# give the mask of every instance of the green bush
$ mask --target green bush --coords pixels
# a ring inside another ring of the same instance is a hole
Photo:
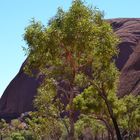
[[[22,136],[22,134],[17,132],[13,132],[15,133],[12,133],[12,140],[27,140],[23,137],[25,136]]]
[[[23,132],[22,135],[24,136],[25,140],[35,140],[34,136],[33,135],[30,131],[27,130]]]

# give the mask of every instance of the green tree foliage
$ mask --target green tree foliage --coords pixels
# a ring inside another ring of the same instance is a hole
[[[87,96],[93,96],[98,93],[100,99],[104,101],[106,107],[110,118],[111,118],[117,133],[118,139],[121,138],[119,130],[113,110],[110,104],[109,95],[116,92],[116,82],[118,78],[118,72],[112,59],[116,56],[118,52],[116,47],[118,40],[114,34],[110,26],[107,22],[103,20],[103,14],[99,10],[87,7],[81,0],[74,0],[70,9],[66,12],[59,8],[57,13],[54,18],[50,19],[48,26],[45,26],[40,23],[33,20],[30,25],[26,28],[24,38],[28,45],[27,52],[29,56],[25,70],[30,73],[34,74],[34,71],[39,71],[38,76],[44,75],[44,81],[35,100],[36,107],[44,113],[41,115],[50,116],[53,118],[59,117],[61,113],[66,111],[69,122],[67,127],[69,139],[74,139],[74,118],[75,110],[73,100],[78,93],[79,95],[79,88],[85,88],[92,94],[87,94]],[[63,96],[67,102],[67,108],[63,107],[61,103]],[[64,80],[67,84],[67,88],[58,85]],[[60,98],[56,99],[56,91],[61,89]],[[91,87],[92,91],[90,91]],[[100,102],[96,104],[100,104]]]
[[[102,127],[106,127],[107,130],[110,134],[113,140],[114,138],[114,129],[112,120],[111,120],[109,112],[104,100],[92,86],[90,86],[84,90],[81,94],[74,99],[75,109],[76,107],[79,111],[80,109],[81,114],[85,114],[86,115],[91,119],[98,121],[98,122]],[[126,111],[125,104],[123,101],[123,100],[118,99],[115,93],[116,92],[113,92],[109,94],[107,99],[109,103],[112,108],[113,113],[116,120],[117,121],[119,120],[120,116],[121,115]]]
[[[101,133],[105,131],[105,127],[103,126],[101,122],[91,116],[88,116],[88,114],[84,115],[81,115],[77,122],[76,121],[75,128],[78,139],[79,138],[86,136],[87,134],[90,135],[90,136],[93,140],[93,136],[97,137],[96,136],[101,134]]]
[[[120,126],[121,126],[123,130],[127,133],[127,135],[130,139],[135,136],[136,136],[136,132],[139,131],[140,125],[140,96],[138,96],[128,95],[126,96],[119,100],[123,100],[121,101],[125,104],[125,108],[124,112],[121,113],[119,119]]]
[[[41,114],[38,113],[40,112],[34,112],[36,113],[31,113],[30,115],[31,119],[28,118],[26,121],[27,121],[29,133],[30,131],[33,136],[34,136],[35,140],[40,140],[44,139],[48,140],[53,139],[51,140],[56,140],[60,139],[60,138],[62,134],[61,125],[59,121],[59,117],[58,120],[50,117],[47,117],[43,116],[42,118]]]
[[[14,132],[16,133],[12,133],[12,140],[25,140],[25,139],[20,133]]]
[[[10,123],[6,123],[6,121],[2,119],[0,122],[0,136],[2,140],[38,140],[34,138],[33,133],[31,133],[27,127],[24,127],[23,122],[22,122],[17,119],[11,120],[11,122]]]
[[[10,134],[10,131],[9,126],[6,122],[6,121],[2,119],[1,121],[0,119],[0,137],[2,138]]]

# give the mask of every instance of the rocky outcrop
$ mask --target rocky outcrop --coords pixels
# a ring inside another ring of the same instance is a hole
[[[120,38],[121,43],[119,45],[120,53],[116,61],[116,64],[119,69],[120,69],[121,73],[120,80],[120,84],[118,90],[118,96],[123,97],[124,95],[131,94],[138,95],[140,92],[140,19],[134,18],[129,18],[131,19],[124,18],[126,19],[113,19],[109,20],[115,32]]]
[[[125,18],[121,19],[112,19],[108,20],[113,28],[115,33],[120,37],[121,42],[118,46],[120,50],[120,52],[116,60],[116,64],[118,68],[121,72],[119,89],[118,90],[118,96],[122,97],[123,96],[130,93],[135,95],[139,94],[140,90],[140,42],[139,44],[140,38],[140,19],[134,18]],[[23,64],[19,72],[16,76],[7,87],[0,100],[0,117],[3,118],[10,119],[15,118],[21,114],[23,112],[25,112],[33,110],[33,102],[32,104],[33,99],[37,92],[37,88],[40,80],[32,77],[30,77],[24,73],[23,68],[24,64]]]
[[[5,118],[6,120],[10,120],[14,118],[17,118],[21,113],[26,112],[32,110],[33,110],[33,102],[32,104],[33,99],[37,92],[37,88],[40,80],[33,77],[29,77],[28,75],[23,72],[24,62],[19,72],[16,76],[10,83],[4,92],[0,100],[0,118]]]

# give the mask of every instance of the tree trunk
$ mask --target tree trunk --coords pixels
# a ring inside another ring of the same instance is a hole
[[[74,116],[73,103],[74,93],[72,87],[71,89],[69,103],[70,108],[69,112],[69,116],[70,128],[68,139],[69,140],[74,140],[75,138],[75,133],[74,135],[75,131],[74,127],[75,129],[74,124]]]
[[[102,139],[103,140],[104,140],[104,132],[102,132],[102,137],[101,135]]]
[[[110,135],[112,139],[109,140],[114,140],[114,132],[111,126],[107,121],[108,120],[102,119],[104,118],[99,118],[99,120],[101,120],[105,125],[108,131],[109,137]]]
[[[98,134],[95,134],[95,136],[94,140],[98,140]]]
[[[110,132],[108,130],[108,140],[112,140],[110,138]]]
[[[68,136],[68,140],[75,140],[74,135],[74,122],[73,118],[70,118],[70,131]]]
[[[111,133],[110,131],[111,139],[112,140],[114,140],[114,134],[113,129]]]
[[[106,93],[101,93],[101,95],[104,100],[108,110],[110,116],[114,126],[117,138],[117,140],[122,140],[122,139],[119,127],[118,126],[116,119],[114,116],[114,114],[112,108],[109,103],[105,94]]]
[[[112,116],[111,118],[115,129],[117,138],[118,140],[122,140],[122,139],[118,125],[116,119]]]

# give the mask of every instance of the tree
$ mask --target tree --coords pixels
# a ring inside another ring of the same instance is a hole
[[[114,140],[115,136],[114,135],[114,130],[112,121],[109,114],[108,109],[104,101],[100,95],[98,93],[93,87],[94,86],[89,86],[91,87],[85,88],[83,92],[74,99],[75,108],[78,110],[80,110],[80,114],[83,115],[83,114],[90,117],[88,118],[98,121],[102,126],[106,127],[106,134],[108,130],[108,139],[110,139],[110,135],[111,135],[111,139]],[[123,99],[118,99],[115,92],[113,92],[108,95],[108,102],[110,103],[110,107],[111,105],[115,117],[117,121],[121,121],[120,120],[122,116],[120,115],[124,114],[125,111],[126,113],[126,109],[125,104]]]
[[[104,100],[113,123],[119,140],[121,140],[119,129],[111,106],[110,105],[108,100],[108,96],[111,92],[115,92],[116,82],[118,75],[117,69],[112,61],[113,57],[117,55],[117,51],[116,47],[118,40],[114,34],[110,26],[107,22],[103,20],[103,14],[99,10],[95,9],[85,6],[81,0],[74,0],[70,9],[66,12],[59,8],[57,13],[55,17],[51,19],[46,27],[39,22],[33,20],[31,24],[26,28],[24,38],[28,45],[27,52],[28,56],[27,66],[26,64],[25,70],[30,73],[35,73],[39,70],[38,75],[44,75],[44,81],[49,81],[51,78],[51,83],[56,86],[56,92],[57,90],[61,91],[59,101],[59,103],[65,98],[67,102],[65,105],[67,105],[67,108],[64,107],[60,112],[61,113],[66,111],[69,122],[69,129],[68,134],[70,140],[74,140],[74,136],[75,110],[73,100],[75,96],[79,94],[79,88],[87,88],[90,86],[92,86],[100,96]],[[54,98],[48,98],[58,111],[59,107],[54,104],[55,96],[50,96]],[[48,110],[48,104],[44,104],[45,108],[45,114]],[[47,82],[44,82],[42,85],[46,86]],[[39,92],[43,93],[44,91]],[[42,107],[42,105],[39,106]]]
[[[126,135],[123,136],[128,136],[129,139],[135,138],[133,137],[137,135],[136,132],[139,131],[140,123],[140,98],[139,94],[138,96],[130,95],[132,94],[124,96],[122,99],[119,100],[122,100],[124,104],[125,109],[124,112],[121,113],[119,117],[119,123],[121,127],[124,131]]]
[[[40,113],[36,112],[33,113],[33,111],[30,115],[31,118],[28,118],[26,121],[28,125],[28,129],[34,137],[35,140],[40,140],[44,139],[48,140],[51,139],[56,140],[60,139],[62,133],[61,129],[61,125],[58,120],[53,118],[49,117],[48,118],[44,116],[42,117]]]
[[[26,128],[21,125],[23,125],[22,122],[21,122],[17,119],[12,120],[10,121],[12,122],[8,123],[4,120],[2,119],[0,122],[0,136],[1,140],[4,140],[2,139],[7,140],[5,139],[10,140],[26,140],[24,139],[31,140],[36,140],[34,139],[33,139],[32,134],[27,130],[26,129]]]
[[[80,115],[80,117],[77,121],[75,125],[76,134],[79,136],[77,137],[83,139],[83,138],[87,139],[90,138],[88,139],[93,139],[93,135],[95,138],[95,140],[97,139],[97,136],[98,138],[100,134],[100,137],[102,133],[105,132],[105,128],[99,120],[95,119],[91,116],[90,117],[87,113],[86,115]],[[102,140],[104,139],[102,136]],[[87,136],[88,138],[86,138]]]
[[[5,136],[9,136],[10,134],[10,130],[9,126],[6,122],[5,120],[1,119],[0,122],[0,139],[2,140]]]
[[[20,133],[16,132],[12,134],[12,140],[25,140],[25,139]]]

